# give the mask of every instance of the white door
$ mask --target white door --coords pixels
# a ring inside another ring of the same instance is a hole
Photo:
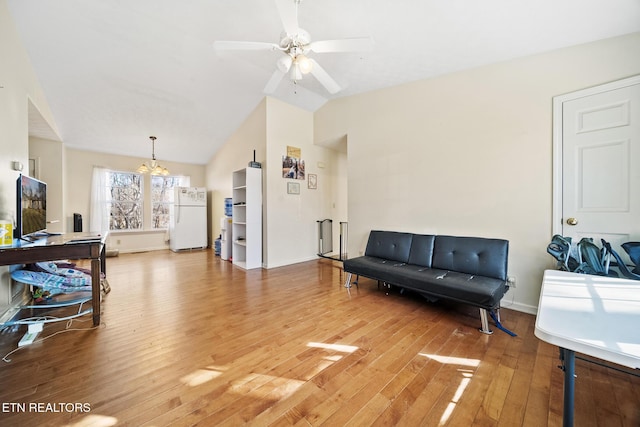
[[[576,241],[583,237],[592,237],[599,247],[601,238],[609,241],[617,252],[627,259],[619,244],[628,241],[640,241],[640,78],[634,78],[572,94],[561,102],[562,118],[561,136],[562,140],[561,227],[560,234],[571,237]]]

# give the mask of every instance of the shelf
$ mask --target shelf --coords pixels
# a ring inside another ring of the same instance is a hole
[[[43,309],[48,308],[54,308],[63,307],[90,302],[92,298],[91,292],[85,292],[79,291],[79,292],[59,294],[54,294],[51,298],[38,302],[33,301],[29,304],[21,306],[20,308],[39,308]]]
[[[244,269],[261,268],[262,262],[262,170],[255,168],[241,169],[234,172],[232,177],[233,201],[233,232],[234,238],[232,248],[233,252],[232,257],[233,263]]]

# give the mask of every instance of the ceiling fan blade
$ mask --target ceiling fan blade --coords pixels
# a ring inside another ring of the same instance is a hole
[[[276,5],[283,25],[284,29],[287,34],[292,36],[298,33],[298,15],[297,10],[299,1],[293,0],[275,0]]]
[[[214,41],[213,46],[216,51],[233,50],[281,50],[277,44],[265,42],[237,41]]]
[[[340,91],[341,87],[335,81],[315,60],[310,58],[311,64],[312,62],[311,72],[316,78],[325,88],[330,94],[334,94]]]
[[[359,38],[353,38],[334,40],[329,40],[317,41],[310,43],[306,48],[317,53],[342,52],[364,52],[373,50],[373,39],[370,37],[363,37]]]
[[[281,81],[284,77],[286,73],[284,73],[278,69],[277,68],[269,80],[264,89],[264,92],[268,94],[274,93],[278,87]]]

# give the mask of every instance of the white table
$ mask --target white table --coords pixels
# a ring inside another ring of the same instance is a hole
[[[581,274],[555,270],[546,270],[544,274],[535,327],[535,334],[540,340],[559,346],[564,374],[564,405],[563,422],[564,426],[573,426],[573,419],[575,356],[576,352],[634,369],[640,369],[640,289],[640,281]]]

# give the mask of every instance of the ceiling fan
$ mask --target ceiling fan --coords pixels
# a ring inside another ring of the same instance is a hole
[[[298,26],[298,6],[302,0],[275,0],[276,5],[284,28],[279,43],[240,41],[214,41],[214,49],[219,51],[228,50],[268,50],[277,51],[283,54],[276,62],[276,69],[264,89],[264,93],[274,93],[284,76],[288,74],[290,79],[295,83],[307,74],[312,74],[331,95],[340,91],[341,87],[320,65],[317,61],[309,57],[309,54],[314,53],[355,52],[372,50],[373,42],[370,37],[351,38],[335,40],[312,41],[308,32]]]

